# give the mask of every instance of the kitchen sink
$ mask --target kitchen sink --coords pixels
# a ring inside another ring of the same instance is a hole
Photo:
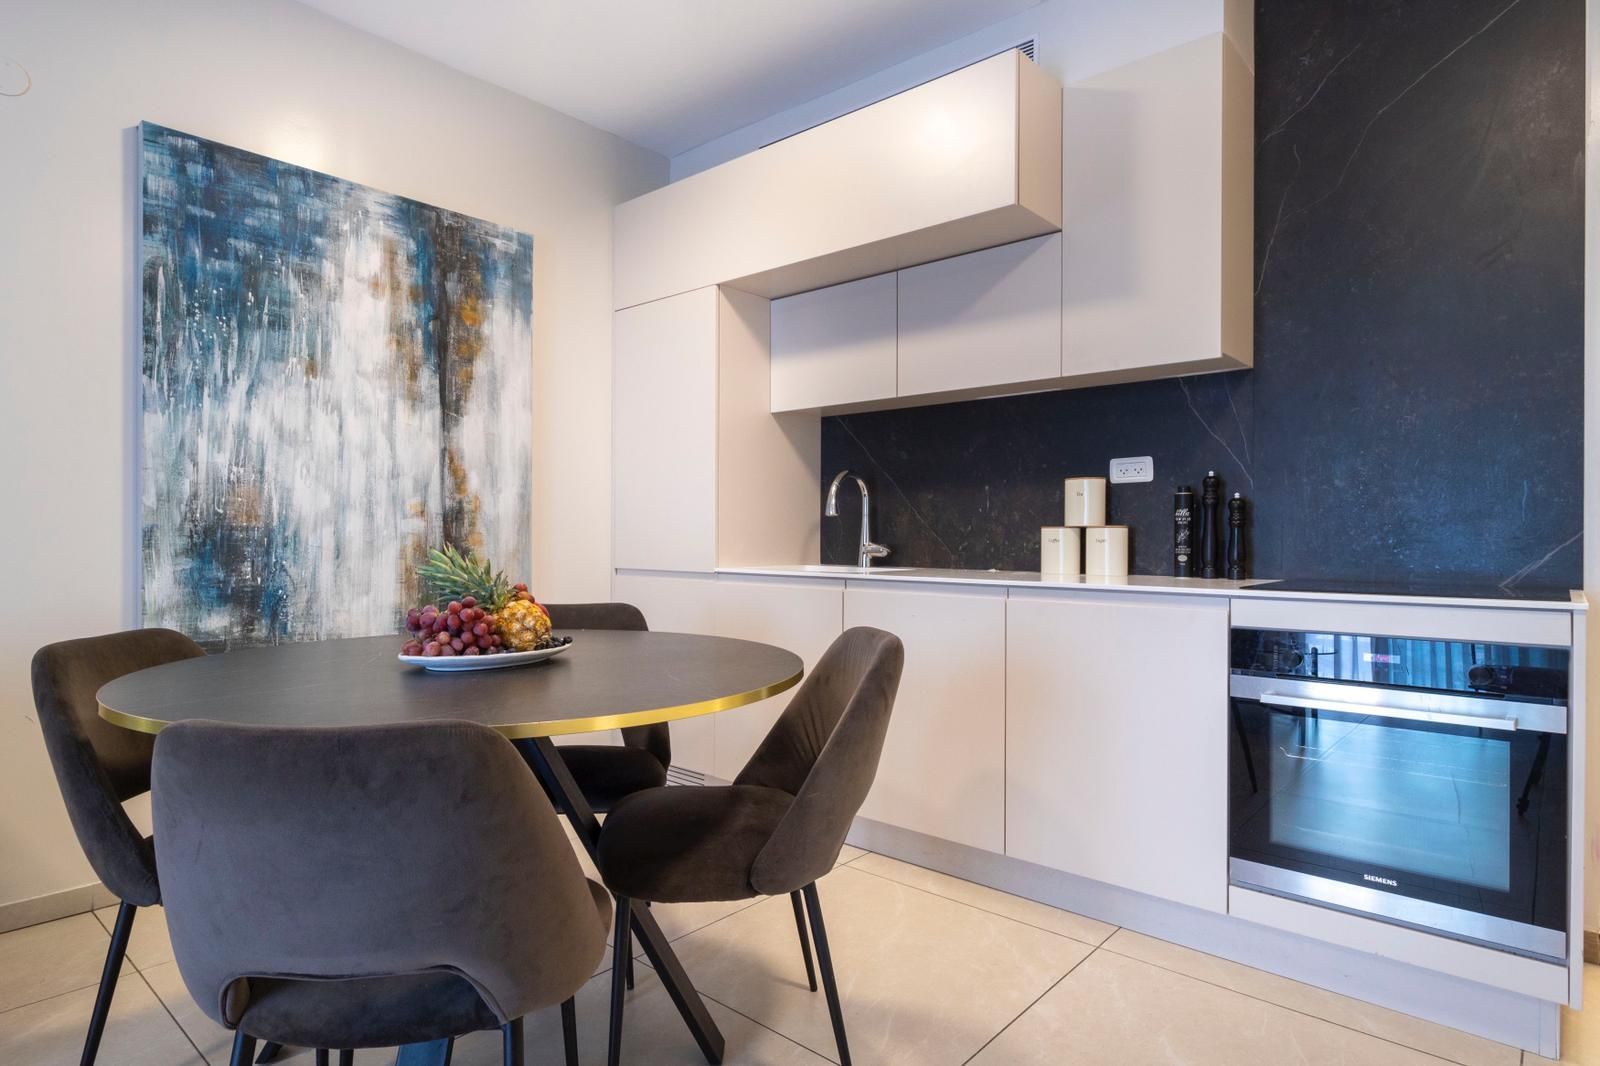
[[[866,568],[858,566],[831,564],[813,564],[800,567],[803,571],[813,573],[846,574],[862,575],[872,573],[890,573],[905,572],[915,569],[911,567],[878,566]]]

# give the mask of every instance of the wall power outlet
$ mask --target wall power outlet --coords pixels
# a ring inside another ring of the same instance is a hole
[[[1109,481],[1113,484],[1143,482],[1152,482],[1154,477],[1153,459],[1149,456],[1114,458],[1110,462],[1110,472]]]

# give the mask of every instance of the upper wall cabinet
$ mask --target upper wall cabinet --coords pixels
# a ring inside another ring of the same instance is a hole
[[[1063,376],[1086,385],[1249,367],[1253,362],[1253,76],[1230,35],[1219,32],[1070,85],[1063,96],[1067,141],[1064,168]]]
[[[626,307],[721,283],[767,297],[783,296],[1052,232],[1061,226],[1062,121],[1060,85],[1017,51],[1008,51],[617,206],[614,233],[614,307]]]
[[[771,411],[778,412],[826,408],[855,403],[893,398],[896,394],[897,363],[896,310],[896,274],[890,273],[772,301]]]
[[[898,283],[898,396],[912,396],[1044,381],[1060,377],[1062,239],[1058,233],[900,271]]]

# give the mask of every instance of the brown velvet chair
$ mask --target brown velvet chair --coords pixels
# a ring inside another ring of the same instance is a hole
[[[203,649],[183,635],[167,629],[145,629],[55,643],[40,649],[32,659],[32,686],[39,723],[69,817],[89,863],[104,885],[121,900],[81,1058],[82,1066],[94,1064],[138,907],[157,905],[161,900],[152,843],[134,826],[122,807],[125,801],[149,791],[153,737],[123,729],[101,719],[96,694],[102,685],[134,671],[204,655]]]
[[[835,864],[853,819],[873,782],[903,667],[904,649],[897,636],[862,626],[848,630],[834,641],[731,786],[655,789],[619,800],[604,823],[597,852],[597,868],[616,898],[610,1054],[612,1066],[619,1062],[626,962],[631,954],[631,909],[634,903],[724,901],[789,893],[799,925],[803,895],[841,1062],[849,1066],[850,1057],[816,884]],[[812,989],[810,948],[802,924],[800,936]]]
[[[502,1029],[506,1066],[523,1066],[522,1018],[560,1003],[568,1065],[576,1065],[575,993],[594,971],[604,952],[611,900],[601,886],[586,879],[551,805],[509,742],[487,727],[461,722],[424,722],[389,727],[263,728],[194,721],[169,725],[156,740],[153,776],[155,840],[173,949],[184,983],[207,1016],[235,1032],[233,1066],[249,1063],[257,1039],[315,1048],[386,1047],[452,1038],[481,1029]]]
[[[622,728],[622,745],[561,745],[561,755],[591,809],[604,813],[621,798],[644,789],[664,786],[671,761],[670,732],[666,722],[652,725]],[[649,628],[640,609],[625,603],[595,603],[591,604],[546,604],[553,627],[559,630],[600,630],[645,631]]]

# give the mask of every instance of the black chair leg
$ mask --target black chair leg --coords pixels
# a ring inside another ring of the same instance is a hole
[[[329,1050],[320,1048],[315,1050],[315,1062],[316,1066],[329,1066]]]
[[[353,1066],[354,1060],[354,1053],[352,1049],[341,1049],[339,1052],[339,1066]],[[447,1056],[446,1061],[448,1064],[448,1058],[449,1052],[447,1049]]]
[[[104,965],[100,984],[80,1060],[81,1066],[94,1066],[120,971],[125,957],[128,942],[137,908],[123,901],[119,907]]]
[[[806,928],[806,920],[800,890],[790,893],[798,935],[802,950],[810,990],[814,992],[818,990],[809,937]]]
[[[230,1066],[252,1066],[256,1049],[256,1039],[241,1030],[237,1030],[234,1041]]]
[[[634,958],[631,952],[627,960],[626,971],[626,988],[630,991],[634,990],[635,986],[635,979]]]
[[[618,896],[616,900],[616,926],[614,931],[611,1009],[609,1024],[608,1066],[619,1066],[623,1018],[625,999],[627,963],[631,956],[631,905],[628,897]]]
[[[579,1066],[577,1024],[575,1006],[575,997],[570,997],[561,1004],[561,1013],[563,1040],[566,1066]]]
[[[812,937],[815,943],[817,961],[821,974],[835,1036],[841,1066],[851,1066],[841,1006],[815,882],[803,888],[806,908],[809,913]]]
[[[524,1050],[523,1027],[522,1018],[516,1018],[509,1021],[502,1026],[504,1042],[504,1051],[503,1066],[524,1066]]]

